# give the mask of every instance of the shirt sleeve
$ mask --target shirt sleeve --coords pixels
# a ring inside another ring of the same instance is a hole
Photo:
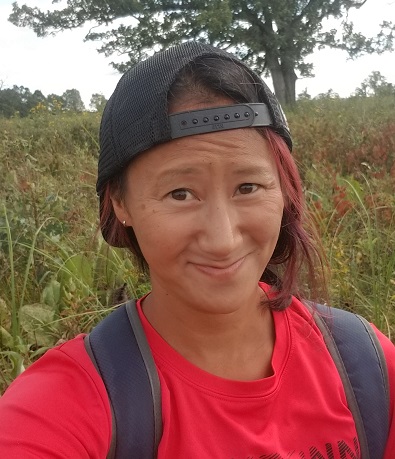
[[[16,379],[0,399],[0,457],[32,459],[67,459],[74,458],[104,459],[108,453],[111,437],[111,415],[108,397],[103,383],[85,350],[81,336],[49,351]]]
[[[378,329],[374,327],[375,330],[383,349],[387,364],[389,380],[390,402],[390,418],[389,435],[385,452],[384,459],[393,459],[395,450],[395,347],[393,343],[382,333]]]

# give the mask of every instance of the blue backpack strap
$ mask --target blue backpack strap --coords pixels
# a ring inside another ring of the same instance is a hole
[[[112,442],[107,458],[120,459],[155,459],[162,432],[161,394],[159,379],[154,361],[135,306],[135,302],[131,301],[115,310],[95,327],[90,334],[85,337],[85,347],[104,383],[109,397],[112,414]]]
[[[361,459],[383,459],[389,431],[389,387],[387,366],[384,354],[376,334],[368,322],[360,316],[343,310],[316,304],[318,312],[313,312],[314,319],[322,333],[326,344],[342,379],[349,407],[353,415],[361,450]]]

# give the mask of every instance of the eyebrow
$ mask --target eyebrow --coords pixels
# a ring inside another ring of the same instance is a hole
[[[188,175],[196,174],[201,172],[200,168],[189,166],[187,167],[177,168],[164,170],[158,177],[158,181],[161,181],[176,178],[181,176]]]
[[[260,176],[264,175],[262,176],[268,177],[272,175],[272,174],[268,169],[267,167],[261,166],[250,166],[240,167],[233,172],[233,175],[238,176],[247,175]]]
[[[165,185],[175,179],[182,177],[200,174],[203,172],[200,170],[200,168],[189,166],[185,167],[170,169],[166,169],[162,172],[160,174],[157,179],[155,188]]]
[[[204,175],[204,168],[200,167],[188,166],[186,167],[177,168],[171,169],[167,169],[162,172],[157,179],[157,185],[161,185],[174,179],[181,177],[193,175]],[[236,176],[247,176],[270,178],[273,174],[264,166],[260,166],[248,165],[243,167],[237,168],[236,170],[232,171],[231,175]]]

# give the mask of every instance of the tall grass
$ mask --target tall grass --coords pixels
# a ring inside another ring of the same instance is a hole
[[[306,192],[310,211],[319,228],[331,269],[330,295],[332,305],[350,310],[363,315],[373,322],[391,338],[395,337],[395,202],[394,196],[388,195],[386,204],[375,201],[375,194],[371,187],[372,183],[365,177],[364,182],[359,182],[352,178],[337,177],[337,187],[334,196],[319,194],[323,191]],[[319,185],[321,189],[326,186],[324,178]],[[336,199],[340,189],[342,200]]]
[[[300,102],[289,118],[295,141],[295,156],[299,164],[306,189],[306,196],[310,211],[314,218],[328,255],[331,275],[330,290],[331,304],[360,313],[372,321],[391,338],[395,337],[395,143],[395,94],[385,97],[337,99],[325,99]]]
[[[90,330],[94,324],[124,299],[125,295],[140,296],[148,290],[148,282],[136,271],[130,258],[119,250],[108,247],[99,237],[87,243],[87,247],[76,246],[70,241],[57,242],[44,235],[47,244],[41,248],[36,244],[43,226],[34,233],[30,243],[12,241],[10,226],[6,228],[8,236],[8,261],[10,280],[9,290],[3,282],[0,310],[0,362],[4,387],[24,369],[24,364],[28,364],[56,343]],[[42,274],[38,281],[35,272],[35,265],[41,265]],[[23,271],[23,276],[18,278],[15,268],[18,264]],[[26,253],[26,258],[20,257],[21,253]]]

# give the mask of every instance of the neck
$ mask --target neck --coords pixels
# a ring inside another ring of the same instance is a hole
[[[184,304],[179,304],[176,299],[171,299],[167,296],[163,298],[154,291],[144,300],[143,311],[148,320],[160,335],[178,352],[186,359],[200,368],[217,376],[237,380],[256,380],[272,375],[271,358],[275,341],[274,326],[271,311],[261,303],[263,292],[259,289],[258,293],[252,294],[250,300],[228,312],[216,313],[189,308]]]

